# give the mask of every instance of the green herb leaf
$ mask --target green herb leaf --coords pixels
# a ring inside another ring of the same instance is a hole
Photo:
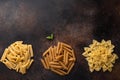
[[[54,37],[52,32],[52,34],[51,35],[46,37],[48,40],[53,40]]]
[[[53,39],[53,34],[51,34],[51,39]]]

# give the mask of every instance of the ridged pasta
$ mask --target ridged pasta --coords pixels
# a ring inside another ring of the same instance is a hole
[[[32,45],[23,44],[23,41],[17,41],[13,43],[7,48],[6,48],[2,56],[0,61],[3,63],[10,69],[16,70],[16,72],[21,72],[19,73],[25,74],[27,69],[28,69],[33,62],[35,60],[32,59],[33,55]]]
[[[65,75],[69,74],[71,70],[74,65],[76,59],[74,53],[73,49],[72,48],[72,47],[67,44],[60,42],[59,41],[57,46],[52,46],[47,50],[44,52],[42,57],[44,58],[42,59],[41,60],[41,61],[45,69],[49,69],[54,72],[60,75]]]

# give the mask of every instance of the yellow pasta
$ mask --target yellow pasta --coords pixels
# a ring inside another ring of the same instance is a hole
[[[73,48],[69,45],[64,43],[60,43],[65,47],[66,47],[70,49],[71,49]]]
[[[72,53],[72,50],[68,49],[70,48],[63,47],[63,49],[71,53]]]
[[[63,67],[59,65],[50,65],[51,68],[60,69],[64,68]]]
[[[44,59],[46,64],[46,68],[49,69],[49,63],[46,57]]]
[[[43,53],[43,57],[48,53],[50,48]]]
[[[114,45],[110,43],[112,42],[109,40],[107,41],[103,40],[100,42],[99,42],[95,40],[93,40],[93,44],[90,44],[89,47],[85,47],[84,49],[85,51],[82,55],[86,57],[86,59],[88,62],[90,72],[93,72],[95,70],[96,71],[100,71],[102,68],[103,72],[107,71],[107,70],[111,72],[112,71],[113,63],[115,63],[115,60],[118,59],[118,56],[114,53],[113,52]]]
[[[61,72],[53,68],[51,68],[51,72],[52,71],[58,74],[64,76],[62,75],[66,75]]]
[[[8,53],[8,49],[5,49],[4,54],[1,58],[1,61],[5,60],[6,56]]]
[[[51,62],[53,60],[52,55],[52,49],[51,51],[52,47],[50,47],[49,50],[49,58]]]
[[[29,68],[33,62],[35,60],[31,59],[30,63],[28,64],[27,69],[29,69]]]
[[[48,64],[52,65],[60,65],[58,64],[60,63],[53,61]]]
[[[62,69],[68,70],[67,66],[63,63],[64,62],[59,61],[60,65],[64,68]]]
[[[40,59],[45,69],[47,69],[47,67],[45,61],[42,59]]]
[[[66,55],[67,51],[64,51],[63,55],[64,55],[63,60],[64,64],[66,60]]]
[[[58,70],[61,74],[62,72],[62,75],[66,75],[68,73],[60,69],[57,69],[57,72]]]
[[[69,64],[68,63],[68,51],[65,56],[65,65]]]
[[[67,72],[68,74],[74,65],[74,63],[70,65],[68,70]]]
[[[47,50],[43,53],[43,59],[41,59],[41,61],[45,69],[49,69],[54,72],[60,75],[65,75],[69,74],[69,73],[74,65],[76,59],[74,53],[74,52],[71,46],[68,45],[64,43],[58,42],[58,45],[57,46],[53,46],[52,48],[52,46]]]
[[[75,58],[70,58],[69,61],[75,61]]]
[[[55,46],[53,46],[52,53],[52,57],[54,61],[55,58]]]
[[[28,45],[29,47],[29,49],[31,57],[33,57],[33,54],[32,45]]]
[[[26,72],[26,69],[25,68],[21,66],[19,72],[23,74],[27,73]]]
[[[58,41],[57,51],[57,55],[59,52],[61,43],[59,42]]]
[[[25,74],[27,69],[28,69],[33,62],[35,60],[32,59],[33,55],[32,45],[23,44],[23,41],[17,41],[13,43],[7,48],[6,48],[2,56],[0,61],[3,63],[10,69],[16,70],[16,72],[21,72],[19,73]]]
[[[59,55],[55,57],[57,61],[58,60],[62,60],[63,56],[64,55]]]

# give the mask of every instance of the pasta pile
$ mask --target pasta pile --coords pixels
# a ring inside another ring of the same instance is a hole
[[[16,70],[16,72],[21,72],[19,73],[25,74],[27,69],[30,67],[33,61],[32,56],[33,58],[33,54],[32,45],[23,44],[22,45],[23,41],[17,41],[12,44],[7,48],[5,50],[2,56],[0,61],[3,63],[10,69]]]
[[[69,74],[69,73],[74,65],[76,59],[74,53],[73,49],[71,48],[72,47],[64,43],[60,42],[58,42],[58,45],[53,47],[52,46],[47,50],[43,53],[43,59],[41,59],[41,61],[45,69],[49,69],[54,72],[60,75],[65,75]]]
[[[118,56],[114,53],[113,52],[114,45],[112,45],[110,40],[107,41],[103,40],[100,42],[99,42],[95,40],[93,40],[93,44],[90,44],[89,47],[86,47],[84,48],[85,52],[81,55],[85,56],[87,61],[88,61],[89,69],[92,73],[94,70],[99,71],[102,69],[103,71],[104,72],[108,70],[110,73],[112,71],[113,63],[115,63],[115,60],[118,59]]]

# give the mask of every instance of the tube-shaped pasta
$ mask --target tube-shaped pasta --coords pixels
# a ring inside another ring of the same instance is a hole
[[[58,74],[63,76],[64,74],[61,72],[53,68],[51,68],[51,72],[52,71]]]
[[[68,63],[68,53],[69,52],[65,53],[65,65],[69,64]]]
[[[58,60],[62,60],[63,56],[64,55],[60,55],[55,57],[57,61]]]
[[[16,70],[16,72],[21,72],[19,73],[25,74],[27,69],[29,68],[33,61],[33,59],[30,59],[34,56],[33,55],[32,45],[23,44],[22,45],[23,41],[17,41],[13,43],[9,46],[7,47],[9,48],[6,48],[2,56],[0,61],[3,63],[10,69]]]
[[[29,47],[30,56],[33,57],[33,52],[32,45],[28,45]]]
[[[46,68],[49,69],[49,63],[46,57],[44,59],[46,64]]]
[[[41,59],[41,61],[43,65],[46,69],[49,69],[54,72],[60,75],[67,75],[70,71],[74,65],[75,59],[74,51],[73,51],[72,47],[66,44],[60,42],[59,41],[57,46],[53,46],[52,48],[52,46],[47,50],[42,54],[46,56],[43,56],[43,58],[44,60]],[[47,51],[47,53],[45,52]]]
[[[62,63],[64,62],[59,61],[60,65],[64,68],[63,69],[67,70],[68,69],[66,65],[64,64]]]
[[[68,72],[67,70],[67,74],[71,72],[70,71],[74,65],[74,63],[72,63],[69,67]]]
[[[60,43],[65,47],[66,47],[70,49],[71,49],[73,48],[69,45],[64,43]]]
[[[5,54],[1,57],[1,61],[3,61],[6,57],[6,56],[9,52],[7,48],[6,48],[3,54]]]
[[[64,68],[63,67],[59,65],[50,65],[51,68],[60,69]]]
[[[40,59],[45,69],[47,69],[47,67],[45,61],[42,59]]]

